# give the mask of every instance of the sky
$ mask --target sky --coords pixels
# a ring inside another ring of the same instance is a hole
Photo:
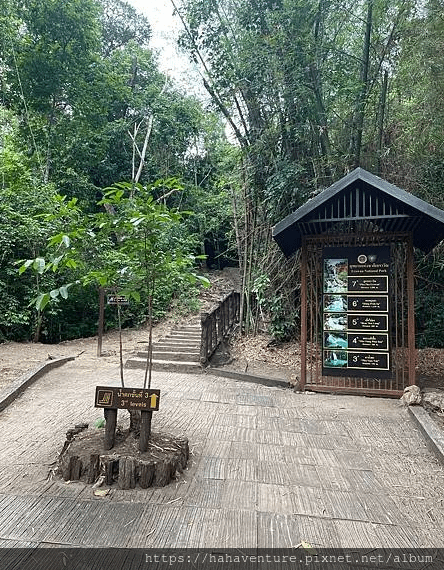
[[[170,0],[127,0],[131,5],[148,18],[152,28],[152,34],[151,47],[158,52],[159,58],[159,66],[161,71],[170,75],[187,93],[206,98],[203,87],[197,71],[192,65],[184,54],[179,52],[175,44],[182,27],[180,19],[177,15],[173,16],[174,8]],[[180,5],[180,0],[176,3]]]

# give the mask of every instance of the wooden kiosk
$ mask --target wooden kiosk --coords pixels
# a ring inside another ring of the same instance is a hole
[[[301,390],[400,397],[407,386],[415,384],[415,354],[414,272],[413,247],[429,253],[444,237],[444,211],[437,208],[362,169],[358,168],[317,195],[273,227],[273,236],[287,258],[300,249],[301,283]]]

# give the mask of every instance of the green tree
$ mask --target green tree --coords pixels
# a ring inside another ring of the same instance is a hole
[[[214,103],[226,120],[242,150],[237,200],[239,250],[244,279],[246,327],[249,328],[249,303],[256,279],[266,276],[274,289],[280,265],[276,263],[276,252],[270,239],[270,226],[302,204],[314,192],[329,185],[352,166],[361,165],[375,171],[383,169],[383,130],[387,120],[388,72],[395,73],[400,45],[400,33],[407,26],[414,3],[408,0],[370,0],[363,2],[320,0],[315,3],[304,0],[281,1],[265,0],[234,3],[227,0],[187,0],[179,10],[184,26],[181,43],[201,69],[206,87]]]
[[[31,299],[41,287],[51,287],[55,282],[50,274],[43,278],[37,270],[34,277],[18,281],[14,260],[22,258],[40,259],[46,250],[47,239],[56,229],[55,224],[44,219],[47,213],[55,211],[59,207],[55,189],[50,185],[44,185],[34,177],[26,156],[17,149],[18,128],[17,123],[12,114],[0,108],[0,214],[2,222],[0,228],[3,247],[0,259],[0,284],[2,291],[1,298],[2,308],[0,320],[0,334],[2,338],[26,339],[33,335],[36,340],[40,335],[41,322],[39,313],[35,319],[28,305]],[[41,261],[36,261],[36,271],[40,266]]]
[[[151,35],[151,27],[146,17],[136,11],[136,9],[127,2],[120,0],[100,0],[102,11],[100,19],[102,30],[102,53],[105,58],[109,57],[111,53],[116,50],[124,48],[128,43],[133,42],[143,48],[148,48]]]

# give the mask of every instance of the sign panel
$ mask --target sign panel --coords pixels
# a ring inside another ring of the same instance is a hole
[[[375,292],[388,293],[388,276],[382,277],[384,276],[370,277],[354,276],[348,278],[348,291],[353,292]]]
[[[323,328],[323,375],[361,376],[381,377],[390,373],[389,339],[389,282],[390,248],[381,246],[350,248],[323,248],[323,314],[322,318]]]
[[[155,389],[145,390],[138,388],[123,388],[96,386],[95,403],[95,407],[105,408],[134,410],[147,411],[159,411],[160,390]]]
[[[369,369],[376,370],[389,370],[389,356],[388,352],[381,353],[371,352],[354,352],[348,351],[348,361],[347,368],[367,370]]]
[[[379,296],[353,295],[347,295],[347,308],[348,312],[377,312],[388,313],[388,296],[384,296],[380,295]]]
[[[107,298],[107,304],[112,305],[128,305],[129,301],[127,297],[120,295],[108,295]]]
[[[372,314],[348,314],[347,326],[348,330],[363,330],[388,331],[388,315]]]
[[[357,350],[364,349],[371,350],[388,351],[388,335],[379,333],[370,334],[364,333],[354,333],[330,331],[324,331],[324,349],[342,349]]]
[[[388,334],[381,334],[377,333],[373,334],[358,333],[356,334],[347,334],[347,346],[353,349],[358,349],[379,350],[388,351]]]

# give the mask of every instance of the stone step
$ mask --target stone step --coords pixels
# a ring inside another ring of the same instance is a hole
[[[178,341],[184,341],[201,342],[201,336],[199,335],[168,335],[158,340],[158,342],[173,340]]]
[[[191,333],[193,334],[183,333],[178,333],[174,334],[170,334],[163,337],[166,340],[174,339],[175,340],[187,340],[200,341],[201,339],[201,335],[199,334]]]
[[[196,352],[200,352],[200,343],[163,343],[153,343],[153,350],[164,351],[169,351],[189,352],[187,351]],[[141,350],[145,352],[149,349],[147,343],[142,345],[138,346],[138,350]]]
[[[164,337],[157,340],[158,341],[153,341],[153,345],[158,344],[185,344],[200,345],[201,341],[200,337],[198,338],[192,338],[194,337],[188,338]],[[148,344],[148,340],[143,341],[139,341],[138,344]]]
[[[166,337],[162,339],[159,339],[156,344],[165,344],[167,345],[172,344],[189,345],[200,346],[201,344],[201,339],[199,338],[182,338],[170,337]]]
[[[157,360],[153,360],[152,365],[152,370],[157,371],[166,371],[190,373],[199,373],[203,371],[199,363],[189,361],[179,361]],[[146,369],[146,358],[132,357],[126,361],[125,368],[134,369]]]
[[[188,352],[167,351],[163,351],[153,350],[153,360],[162,360],[181,361],[200,362],[200,353],[196,351]],[[147,359],[147,351],[137,351],[137,357]]]
[[[200,359],[201,333],[201,329],[200,325],[187,325],[175,329],[163,338],[153,344],[153,351],[152,370],[166,370],[178,372],[201,372]],[[126,368],[136,368],[145,369],[148,349],[148,342],[139,344],[136,355],[128,359],[125,365]]]

